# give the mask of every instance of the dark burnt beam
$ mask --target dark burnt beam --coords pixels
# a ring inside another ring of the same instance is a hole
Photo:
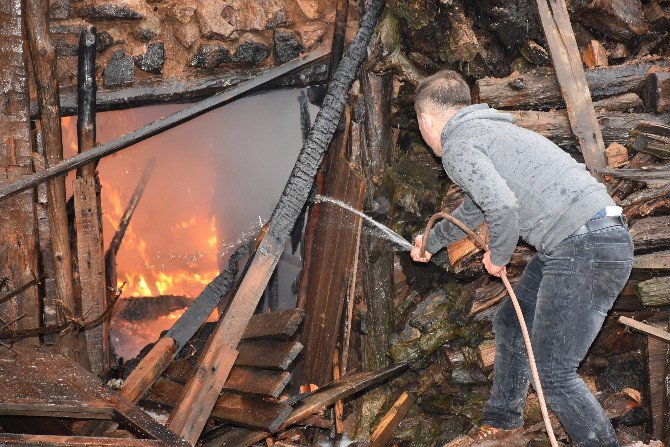
[[[158,82],[152,81],[138,82],[131,86],[120,88],[99,88],[97,92],[96,112],[126,109],[157,104],[187,102],[196,101],[224,91],[242,82],[250,81],[269,69],[265,68],[244,69],[232,70],[222,74],[196,78],[184,77],[163,79]],[[326,83],[328,75],[328,60],[319,60],[304,67],[294,73],[268,83],[262,89],[268,89],[284,87],[303,87]],[[78,115],[77,86],[68,86],[62,88],[60,92],[60,107],[62,116]],[[40,113],[37,101],[32,101],[30,105],[31,119],[37,119]]]

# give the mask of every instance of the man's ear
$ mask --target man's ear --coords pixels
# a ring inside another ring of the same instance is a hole
[[[424,112],[419,112],[417,118],[419,122],[422,126],[425,129],[429,129],[431,124],[432,124],[432,116]]]

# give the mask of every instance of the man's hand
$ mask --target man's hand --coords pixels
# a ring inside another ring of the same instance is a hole
[[[432,254],[427,251],[424,252],[424,257],[420,256],[420,250],[423,244],[422,241],[424,235],[420,235],[415,238],[414,244],[415,246],[411,251],[411,257],[414,261],[421,262],[429,262],[432,256]]]
[[[499,278],[506,270],[505,266],[497,266],[491,262],[491,253],[489,249],[484,255],[482,261],[488,273]]]

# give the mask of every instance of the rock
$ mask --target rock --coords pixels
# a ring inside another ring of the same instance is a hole
[[[131,84],[134,80],[134,63],[132,58],[126,55],[123,50],[116,50],[113,54],[104,70],[103,76],[104,80],[104,85],[107,87],[111,87]]]
[[[220,64],[233,61],[232,60],[230,52],[227,48],[217,44],[200,44],[188,63],[192,67],[209,69],[219,66]]]
[[[76,14],[82,17],[89,17],[101,20],[137,20],[144,19],[151,11],[147,4],[142,0],[108,0],[104,1],[88,0],[78,5],[75,9]]]
[[[104,52],[107,48],[113,44],[113,39],[109,33],[104,31],[97,34],[96,47],[96,52],[100,53]]]
[[[432,23],[436,23],[437,6],[435,1],[427,0],[388,0],[387,6],[395,15],[404,20],[409,28],[416,30],[423,28]]]
[[[456,367],[452,372],[450,383],[456,385],[470,385],[487,383],[488,381],[486,376],[481,370],[474,368],[460,367]]]
[[[197,8],[189,1],[185,0],[181,0],[176,2],[170,10],[169,15],[179,21],[183,24],[189,23],[195,12]]]
[[[304,15],[308,18],[313,20],[319,18],[320,14],[318,8],[319,10],[319,4],[318,0],[297,0],[297,4]]]
[[[302,23],[296,26],[295,29],[299,35],[304,47],[307,49],[312,48],[316,44],[322,42],[326,31],[326,24],[320,21],[313,22]]]
[[[49,19],[64,19],[68,18],[70,11],[70,0],[49,0],[48,7]]]
[[[126,36],[125,32],[121,29],[117,27],[115,27],[108,29],[107,32],[111,38],[113,43],[115,44],[122,43],[126,43]]]
[[[160,74],[162,71],[164,63],[164,54],[165,54],[163,41],[149,44],[145,52],[134,58],[134,62],[137,67],[146,72],[154,74]]]
[[[271,50],[269,46],[252,37],[246,37],[243,41],[235,50],[232,58],[234,62],[239,62],[251,64],[257,64],[266,59],[267,59],[270,54]]]
[[[142,42],[148,42],[152,40],[158,36],[162,30],[160,18],[152,13],[145,19],[140,22],[139,25],[132,28],[131,35],[136,39]]]
[[[230,37],[235,31],[235,27],[221,16],[227,3],[223,0],[206,0],[198,2],[196,13],[203,37],[210,39],[218,39],[222,40]]]
[[[277,28],[274,33],[275,57],[277,63],[282,64],[298,57],[303,50],[304,52],[304,47],[300,40],[300,39],[296,32],[287,29]]]
[[[246,31],[270,29],[274,29],[278,26],[286,23],[286,9],[283,0],[230,0],[229,4],[232,8],[232,14],[231,21],[237,30]]]
[[[177,39],[185,48],[190,49],[200,36],[200,30],[197,24],[193,21],[192,21],[183,26],[176,26],[174,33]]]

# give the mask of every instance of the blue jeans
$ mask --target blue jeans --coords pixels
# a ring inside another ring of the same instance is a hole
[[[555,412],[575,446],[602,447],[618,445],[614,430],[603,409],[577,373],[577,369],[599,331],[609,310],[628,279],[632,267],[633,251],[632,239],[626,226],[614,226],[567,238],[554,249],[545,253],[539,252],[532,258],[515,287],[517,296],[529,329],[541,383],[548,406]],[[491,396],[484,408],[483,423],[502,429],[511,429],[523,426],[523,410],[530,380],[528,360],[517,318],[510,300],[506,300],[493,319],[496,347],[493,384]]]

